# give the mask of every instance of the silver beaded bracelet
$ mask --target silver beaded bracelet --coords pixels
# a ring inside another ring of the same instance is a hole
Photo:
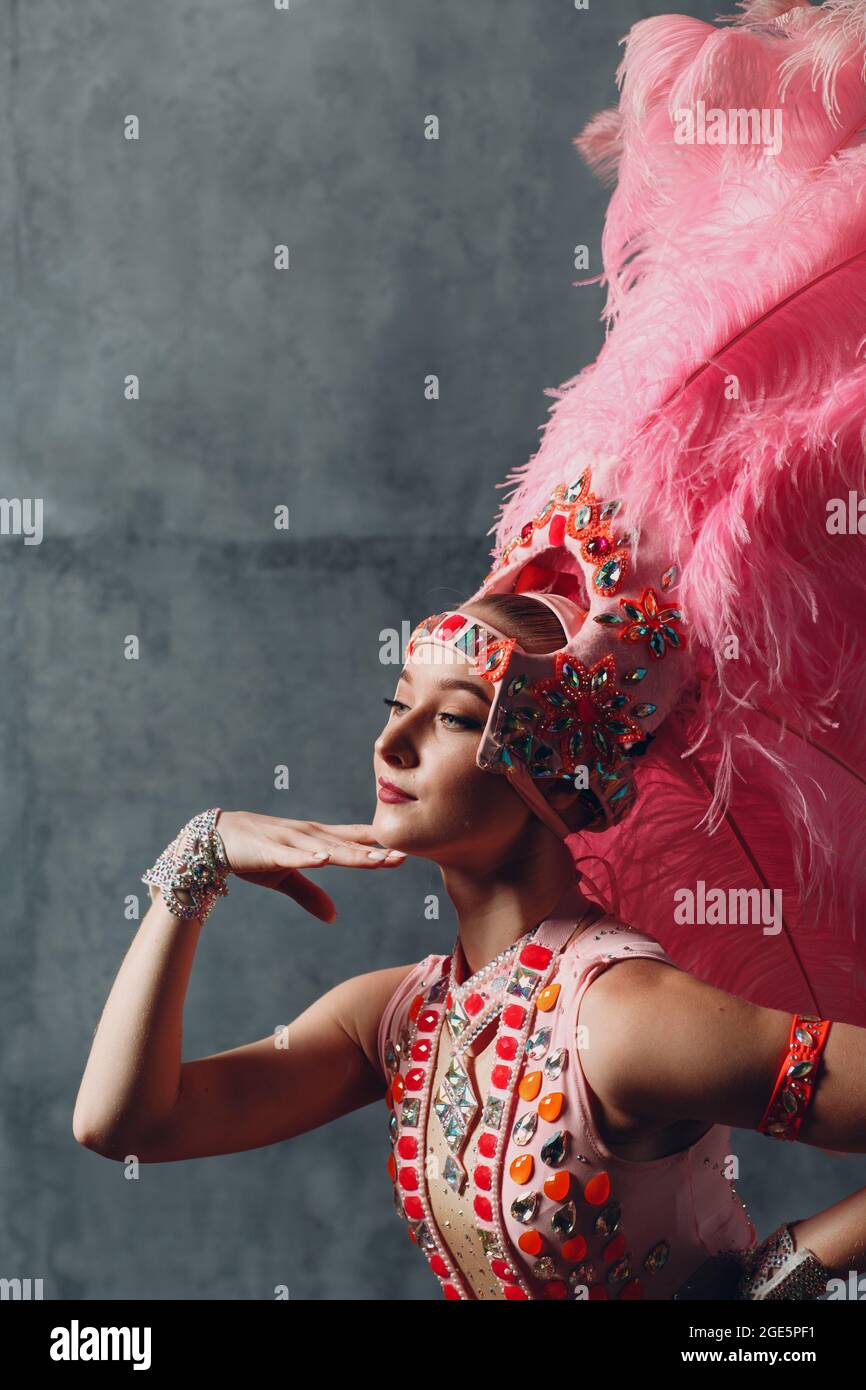
[[[184,920],[200,919],[206,921],[218,896],[227,896],[229,890],[226,883],[230,868],[223,843],[216,824],[221,808],[212,808],[193,817],[159,856],[155,864],[142,875],[141,881],[160,890],[166,906],[172,915]],[[187,900],[179,897],[179,893],[187,894]]]
[[[781,1225],[761,1244],[745,1254],[737,1295],[739,1300],[814,1300],[826,1296],[828,1282],[833,1276],[833,1271],[825,1267],[808,1248],[795,1249],[793,1236],[789,1225]]]

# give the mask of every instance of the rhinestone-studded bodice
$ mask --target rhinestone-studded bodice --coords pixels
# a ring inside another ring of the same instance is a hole
[[[391,1147],[388,1162],[397,1210],[449,1299],[473,1299],[481,1283],[476,1269],[470,1282],[460,1264],[482,1250],[504,1298],[669,1299],[712,1254],[753,1246],[757,1233],[728,1176],[730,1126],[714,1125],[692,1146],[661,1158],[636,1163],[611,1153],[596,1123],[597,1104],[580,1067],[579,1005],[588,984],[616,961],[643,955],[676,967],[658,942],[606,916],[570,940],[581,913],[549,918],[514,958],[478,1129],[467,1152],[468,1179],[462,1196],[475,1224],[478,1241],[449,1243],[431,1208],[429,1184],[446,1180],[426,1162],[428,1125],[439,1124],[433,1091],[449,981],[450,957],[430,954],[410,971],[385,1009],[379,1027],[379,1059],[386,1077]]]

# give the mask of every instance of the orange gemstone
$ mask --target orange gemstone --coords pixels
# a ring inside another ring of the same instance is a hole
[[[425,995],[419,994],[414,997],[408,1015],[410,1021],[414,1021],[421,1009],[425,1001]]]
[[[530,1178],[533,1172],[534,1162],[533,1158],[531,1154],[525,1154],[514,1159],[510,1165],[509,1171],[511,1177],[516,1183],[525,1184]]]
[[[537,1009],[543,1012],[551,1011],[555,1006],[560,992],[561,986],[557,983],[552,983],[539,993],[536,1003]]]
[[[578,1262],[584,1259],[587,1249],[587,1245],[584,1237],[578,1235],[563,1243],[561,1250],[562,1257],[568,1261]]]
[[[554,1201],[561,1202],[566,1200],[569,1193],[571,1181],[571,1174],[568,1170],[563,1169],[544,1181],[544,1193]]]
[[[518,1087],[519,1094],[522,1099],[528,1101],[534,1100],[540,1091],[543,1077],[541,1070],[535,1070],[537,1071],[527,1072],[521,1080]]]
[[[387,1165],[387,1169],[392,1181],[396,1183],[397,1179],[397,1170],[395,1158],[393,1151],[388,1155]]]
[[[520,1235],[517,1242],[520,1248],[526,1253],[535,1256],[539,1255],[544,1248],[545,1244],[543,1238],[537,1230],[528,1230]]]
[[[540,1102],[538,1106],[538,1112],[542,1119],[552,1122],[556,1120],[561,1113],[565,1097],[563,1092],[553,1092],[544,1097]]]
[[[405,1093],[405,1084],[401,1075],[398,1072],[394,1077],[392,1084],[392,1091],[394,1099],[398,1103],[402,1101]]]
[[[606,1171],[593,1176],[585,1185],[583,1194],[588,1203],[595,1205],[601,1205],[607,1201],[611,1190],[609,1175]]]

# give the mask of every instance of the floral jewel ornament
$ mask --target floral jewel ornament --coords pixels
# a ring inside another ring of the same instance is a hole
[[[540,818],[563,839],[573,834],[542,792],[543,784],[570,782],[592,814],[589,828],[604,829],[619,822],[635,805],[637,759],[645,752],[690,675],[684,612],[669,599],[679,574],[662,537],[642,536],[639,555],[623,514],[622,501],[609,493],[610,464],[582,470],[556,487],[545,504],[510,543],[471,601],[501,593],[518,593],[537,599],[557,613],[566,639],[559,651],[542,654],[525,652],[513,637],[466,611],[452,610],[428,616],[411,633],[406,658],[436,660],[436,647],[447,647],[467,655],[474,673],[492,683],[494,695],[475,759],[479,767],[505,775]]]

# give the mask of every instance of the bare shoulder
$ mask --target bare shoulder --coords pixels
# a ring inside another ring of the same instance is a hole
[[[677,1119],[690,1117],[753,1127],[784,1048],[791,1016],[780,1010],[767,1009],[718,988],[666,962],[647,958],[616,960],[587,987],[579,1013],[582,1068],[591,1087],[611,1105],[632,1116]]]
[[[413,962],[407,965],[392,966],[354,976],[340,983],[331,992],[333,1014],[343,1029],[362,1051],[375,1073],[381,1072],[377,1051],[377,1035],[382,1014],[391,998],[418,962]]]

